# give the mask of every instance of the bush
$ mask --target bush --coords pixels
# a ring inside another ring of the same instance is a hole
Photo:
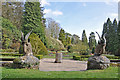
[[[65,50],[64,46],[60,40],[55,39],[51,37],[47,37],[48,45],[48,49],[52,51],[61,50]]]
[[[43,57],[43,55],[36,55],[35,57],[39,58],[37,59],[42,59]]]
[[[34,32],[33,34],[32,34],[29,36],[30,42],[32,46],[32,50],[34,55],[42,55],[40,54],[44,55],[47,55],[48,53],[48,52],[45,46],[40,39]]]

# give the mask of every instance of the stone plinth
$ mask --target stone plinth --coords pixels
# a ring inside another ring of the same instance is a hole
[[[61,63],[62,61],[62,53],[56,53],[56,56],[55,63]]]

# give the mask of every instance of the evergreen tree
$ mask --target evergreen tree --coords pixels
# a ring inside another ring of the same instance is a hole
[[[85,31],[86,30],[83,30],[82,37],[82,42],[86,45],[88,45],[87,37]]]
[[[61,28],[59,35],[59,40],[63,43],[64,47],[66,44],[65,31],[62,29]]]
[[[117,55],[119,55],[120,57],[120,22],[119,20],[117,31],[118,39],[118,43],[117,48],[118,46]]]
[[[10,20],[14,26],[15,25],[19,30],[21,28],[22,22],[23,8],[23,2],[3,2],[2,5],[2,17]]]
[[[113,24],[113,41],[114,39],[113,44],[114,49],[113,47],[114,50],[113,51],[115,54],[118,48],[118,40],[117,31],[117,27],[118,27],[116,19],[114,19]]]
[[[117,22],[115,18],[112,25],[112,23],[110,19],[111,18],[108,18],[106,23],[104,23],[103,28],[102,37],[106,32],[106,51],[113,53],[111,54],[115,54],[115,53],[117,50],[118,42],[117,29]]]
[[[38,36],[39,34],[39,37],[43,43],[47,46],[47,43],[45,35],[45,26],[44,22],[45,24],[45,19],[43,17],[43,8],[39,6],[42,5],[38,2],[25,2],[25,6],[24,4],[25,8],[23,16],[23,24],[22,31],[26,34],[33,29],[33,32],[37,34]]]
[[[65,47],[69,47],[67,46],[71,45],[71,39],[67,34],[66,39],[66,43]]]
[[[93,32],[90,33],[89,42],[89,48],[91,49],[95,48],[96,44],[95,33]]]

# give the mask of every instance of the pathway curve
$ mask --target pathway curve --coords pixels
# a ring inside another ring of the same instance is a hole
[[[82,61],[70,60],[64,59],[63,58],[62,63],[54,63],[55,59],[48,58],[44,58],[40,60],[40,64],[39,69],[41,71],[83,71],[87,69],[87,62],[86,61]]]

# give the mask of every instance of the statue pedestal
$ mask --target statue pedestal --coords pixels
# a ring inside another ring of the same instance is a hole
[[[105,69],[109,67],[110,65],[110,60],[105,56],[93,56],[88,58],[87,68],[88,70],[91,69]]]
[[[62,53],[56,53],[56,56],[55,63],[61,63],[62,61]]]

